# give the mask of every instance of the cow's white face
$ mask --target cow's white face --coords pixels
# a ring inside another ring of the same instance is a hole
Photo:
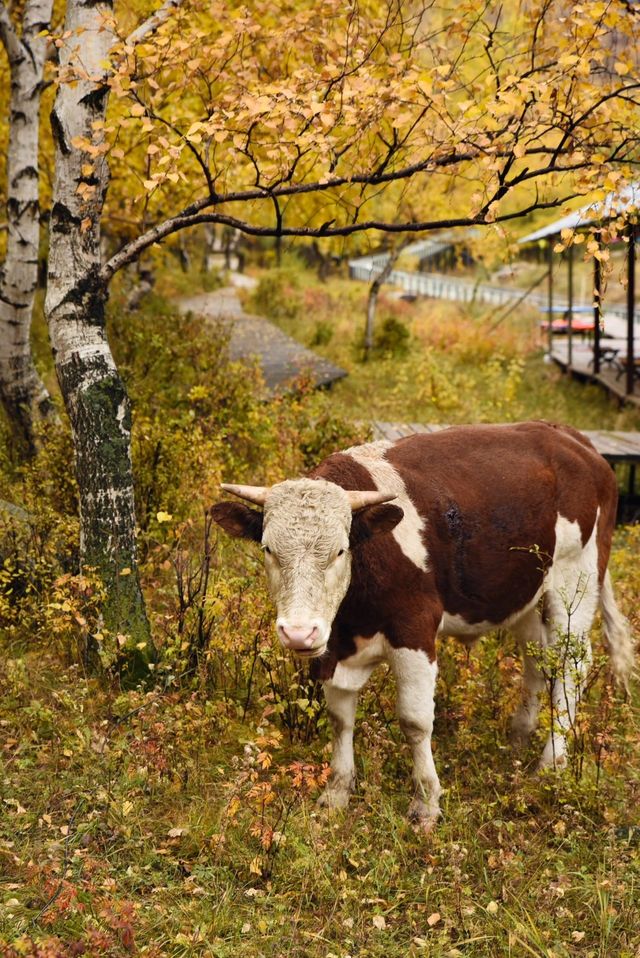
[[[395,496],[379,492],[348,492],[335,483],[321,479],[286,480],[270,488],[239,486],[222,487],[265,508],[263,514],[236,502],[219,503],[210,510],[214,519],[231,535],[249,538],[261,543],[264,555],[268,587],[277,609],[276,629],[281,645],[301,656],[314,657],[325,652],[335,616],[349,586],[351,575],[351,550],[355,544],[392,529],[403,517],[403,511],[395,505],[382,505]]]
[[[346,493],[341,487],[323,480],[302,479],[283,482],[271,488],[265,500],[262,541],[268,586],[277,609],[276,630],[282,644],[302,655],[312,656],[321,654],[326,647],[334,618],[349,586],[351,571],[349,537],[352,521],[352,510]]]

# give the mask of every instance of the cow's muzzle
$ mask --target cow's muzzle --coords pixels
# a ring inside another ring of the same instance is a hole
[[[276,627],[279,640],[284,648],[304,657],[313,657],[322,653],[326,646],[325,628],[323,623],[311,622],[304,624],[292,624],[280,617],[276,623]]]

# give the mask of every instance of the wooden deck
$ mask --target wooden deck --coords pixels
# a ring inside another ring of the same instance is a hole
[[[640,407],[640,381],[636,377],[634,393],[629,395],[625,393],[626,381],[625,375],[619,375],[620,369],[610,363],[601,363],[601,371],[596,375],[593,370],[593,348],[591,343],[575,338],[572,344],[572,360],[569,366],[569,346],[565,337],[559,337],[553,340],[551,356],[552,360],[567,372],[581,379],[600,384],[619,400]],[[602,346],[606,346],[606,340],[602,340]]]
[[[600,454],[609,462],[616,473],[619,489],[618,522],[637,522],[640,518],[640,490],[636,489],[637,466],[640,465],[640,432],[598,430],[594,431],[581,430],[588,437]],[[374,421],[372,427],[374,439],[383,439],[392,441],[412,435],[423,433],[434,433],[449,428],[449,425]]]
[[[245,313],[234,287],[227,287],[183,299],[179,303],[181,310],[196,313],[229,328],[229,354],[231,359],[240,361],[256,359],[261,369],[267,393],[272,395],[291,389],[292,382],[301,377],[308,378],[314,387],[326,387],[348,374],[343,370],[288,336],[272,323],[262,317]]]
[[[640,465],[640,432],[608,431],[604,430],[590,431],[582,430],[583,434],[588,437],[600,454],[606,459],[613,464],[620,462],[633,462]],[[434,433],[451,427],[443,424],[395,423],[376,421],[372,424],[374,438],[394,441],[413,434],[426,433]]]

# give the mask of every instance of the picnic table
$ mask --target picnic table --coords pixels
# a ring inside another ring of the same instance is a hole
[[[569,329],[583,338],[592,334],[594,330],[593,308],[589,306],[575,306],[570,310],[566,305],[553,307],[550,311],[547,307],[546,313],[562,313],[561,318],[541,320],[540,327],[543,331],[548,332],[550,328],[553,335],[563,335],[569,333]],[[589,314],[589,318],[580,318],[578,314]],[[571,323],[569,323],[569,315],[571,315]]]
[[[612,337],[608,338],[605,337],[600,340],[599,353],[600,362],[609,366],[615,370],[616,374],[616,379],[619,380],[626,372],[628,364],[627,349],[628,347],[626,339]],[[633,361],[634,367],[634,378],[640,378],[640,356],[636,356]],[[590,361],[589,365],[594,366],[594,356]]]

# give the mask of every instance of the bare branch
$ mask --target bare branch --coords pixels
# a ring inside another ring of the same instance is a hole
[[[134,46],[142,41],[148,36],[156,32],[159,28],[170,16],[173,11],[181,6],[183,0],[165,0],[161,7],[156,11],[133,31],[129,35],[126,39],[126,45]]]
[[[580,194],[572,193],[547,202],[537,202],[514,212],[497,216],[488,224],[480,213],[475,216],[416,222],[393,223],[373,220],[332,227],[331,222],[318,227],[255,226],[237,218],[220,213],[199,213],[177,216],[167,220],[138,237],[126,245],[105,263],[100,272],[100,279],[107,284],[116,272],[137,259],[144,250],[180,230],[205,223],[227,225],[248,235],[272,237],[287,236],[310,237],[316,238],[352,235],[357,232],[372,230],[387,233],[415,233],[463,227],[492,225],[525,216],[534,211],[557,208]]]
[[[0,39],[6,51],[11,66],[23,58],[24,52],[23,48],[7,8],[2,0],[0,0]]]

